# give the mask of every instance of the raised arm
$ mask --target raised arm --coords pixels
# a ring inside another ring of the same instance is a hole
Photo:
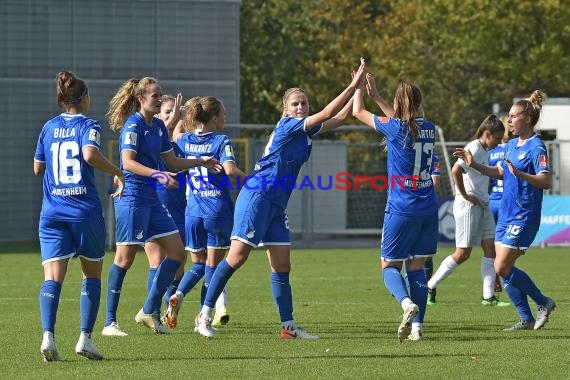
[[[356,72],[350,84],[332,101],[321,111],[313,115],[308,116],[305,122],[305,129],[309,130],[315,126],[320,124],[330,119],[339,112],[353,93],[356,88],[358,88],[363,79],[364,74],[365,62],[363,58],[361,58],[360,68]]]
[[[344,106],[339,113],[338,113],[333,117],[325,122],[322,127],[320,133],[333,130],[341,126],[349,115],[351,114],[352,110],[354,97],[352,97]]]
[[[184,122],[183,120],[179,120],[173,132],[172,136],[172,140],[175,142],[186,132],[184,128]]]
[[[352,110],[353,116],[366,125],[370,126],[370,127],[374,128],[373,114],[364,108],[364,101],[363,97],[364,93],[364,89],[363,86],[359,86],[356,90],[353,99],[353,106]]]
[[[171,113],[163,121],[168,131],[173,131],[178,124],[181,119],[182,115],[181,108],[183,98],[180,92],[175,98],[173,108]]]
[[[366,87],[368,95],[369,95],[380,108],[384,114],[388,117],[394,117],[395,112],[392,106],[381,98],[378,93],[373,74],[367,73],[366,76]]]

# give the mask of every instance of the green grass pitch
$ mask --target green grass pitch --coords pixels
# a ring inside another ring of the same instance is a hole
[[[472,257],[438,288],[438,304],[427,309],[423,341],[399,343],[396,333],[402,310],[387,292],[381,279],[377,249],[293,250],[292,282],[296,321],[308,331],[321,336],[319,341],[283,341],[279,339],[279,320],[271,296],[268,264],[264,252],[257,250],[229,284],[229,302],[230,324],[221,328],[214,339],[208,340],[193,332],[193,318],[198,309],[198,291],[193,290],[185,300],[180,313],[179,326],[170,335],[160,336],[136,325],[133,318],[144,302],[148,266],[145,255],[141,251],[126,278],[118,314],[120,326],[130,334],[127,338],[101,337],[105,311],[106,272],[113,259],[113,252],[106,255],[101,305],[93,339],[106,359],[100,362],[92,362],[73,353],[79,332],[78,298],[81,280],[79,261],[72,261],[63,288],[56,329],[56,339],[63,362],[43,363],[39,348],[42,336],[37,293],[44,277],[36,247],[22,249],[5,245],[0,254],[0,368],[3,379],[81,378],[86,379],[158,378],[217,379],[232,378],[285,379],[404,379],[409,378],[432,379],[553,379],[568,378],[570,343],[570,302],[569,289],[570,248],[532,248],[517,264],[528,272],[545,294],[555,299],[558,305],[545,329],[537,331],[505,332],[501,330],[519,320],[513,307],[494,308],[481,306],[480,250],[474,250]],[[435,259],[436,267],[453,248],[441,247]]]

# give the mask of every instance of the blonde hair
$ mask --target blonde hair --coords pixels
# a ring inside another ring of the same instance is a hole
[[[522,108],[522,113],[529,116],[531,120],[531,126],[534,127],[539,119],[542,108],[542,104],[546,99],[546,94],[540,90],[536,90],[526,99],[520,99],[513,104]]]
[[[182,121],[182,126],[185,131],[189,133],[191,133],[195,131],[196,130],[196,126],[195,122],[191,116],[189,116],[190,110],[194,108],[200,99],[200,98],[201,97],[197,96],[191,98],[186,101],[184,105],[187,111],[186,110],[186,115],[184,119]]]
[[[109,103],[109,109],[106,115],[108,121],[111,129],[115,131],[120,131],[123,127],[126,120],[131,114],[139,110],[140,106],[138,99],[139,96],[144,96],[147,92],[148,85],[158,83],[156,79],[151,77],[145,77],[141,79],[133,78],[126,81],[118,90]]]
[[[282,117],[283,117],[287,116],[285,112],[285,111],[287,104],[288,97],[293,93],[296,92],[300,92],[307,96],[305,90],[297,87],[298,88],[290,88],[286,90],[283,96],[282,101],[283,110]]]

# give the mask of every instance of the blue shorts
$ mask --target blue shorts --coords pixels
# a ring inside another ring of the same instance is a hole
[[[489,207],[492,213],[494,218],[495,224],[498,222],[499,211],[501,206],[501,199],[496,199],[498,200],[490,200],[489,203]]]
[[[260,195],[259,193],[246,191],[242,189],[235,204],[234,224],[231,236],[231,240],[239,240],[254,247],[261,245],[267,246],[276,245],[291,245],[291,239],[287,216],[283,208],[274,204]]]
[[[528,249],[532,243],[538,232],[538,228],[532,228],[522,225],[499,223],[496,228],[495,240],[495,244],[500,244],[507,247],[515,249],[524,250]]]
[[[417,257],[430,257],[434,256],[437,250],[438,234],[438,214],[426,216],[404,216],[392,213],[385,213],[383,232],[381,247],[381,258],[386,261],[403,261]]]
[[[186,215],[186,226],[185,235],[187,243],[185,247],[187,251],[196,252],[202,251],[207,248],[218,249],[228,249],[230,245],[230,235],[232,228],[232,222],[231,218],[221,219],[202,218],[200,217]]]
[[[116,245],[144,245],[145,242],[154,240],[158,238],[178,233],[177,227],[165,206],[161,204],[158,200],[150,201],[145,205],[126,200],[124,198],[115,198],[114,202],[115,210],[116,232]]]
[[[102,261],[105,254],[105,227],[102,214],[91,217],[88,221],[78,222],[61,221],[49,219],[40,218],[39,227],[39,236],[41,251],[42,266],[49,262],[68,259],[74,257],[82,257],[88,260],[95,261]]]
[[[186,235],[185,222],[179,223],[175,221],[175,224],[177,228],[183,244],[184,247],[185,245],[187,240],[186,239]]]

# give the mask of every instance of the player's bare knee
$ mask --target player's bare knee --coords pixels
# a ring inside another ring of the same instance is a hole
[[[457,249],[452,256],[452,257],[457,264],[461,264],[470,258],[471,251],[464,250],[462,249]]]

